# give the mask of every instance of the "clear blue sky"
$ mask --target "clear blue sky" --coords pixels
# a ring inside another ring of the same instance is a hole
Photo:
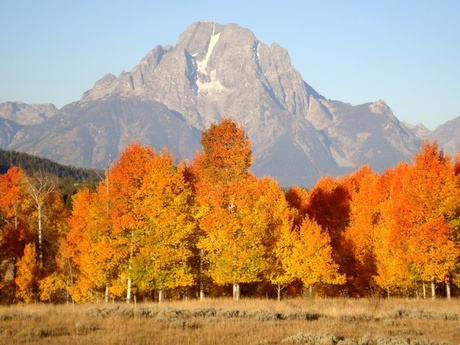
[[[422,122],[431,129],[460,115],[460,1],[393,0],[281,1],[207,1],[150,1],[132,0],[128,1],[20,0],[0,0],[0,101],[21,101],[27,103],[53,103],[59,107],[76,100],[98,80],[107,73],[119,74],[123,70],[129,71],[156,45],[174,45],[178,37],[191,23],[201,20],[211,20],[222,24],[236,23],[251,30],[259,40],[268,44],[276,42],[289,51],[293,65],[300,71],[304,80],[326,98],[335,99],[356,105],[381,99],[385,100],[399,119],[415,124]]]

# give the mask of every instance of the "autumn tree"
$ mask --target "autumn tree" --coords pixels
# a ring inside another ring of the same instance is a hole
[[[307,217],[315,222],[329,235],[331,243],[333,260],[339,265],[339,272],[345,274],[350,283],[346,287],[350,293],[354,293],[355,287],[353,281],[356,275],[354,259],[351,253],[350,246],[344,234],[349,222],[350,212],[350,197],[349,192],[345,185],[338,179],[328,176],[320,179],[314,187],[310,190],[308,203],[305,208]]]
[[[380,219],[375,239],[375,250],[378,275],[376,277],[377,283],[388,290],[392,287],[398,287],[406,289],[421,281],[425,296],[425,283],[430,281],[432,289],[432,296],[435,297],[435,280],[446,282],[447,293],[450,298],[450,280],[458,262],[459,250],[452,227],[458,214],[459,206],[458,202],[459,196],[458,183],[450,157],[444,155],[442,151],[438,149],[437,144],[425,141],[420,151],[415,155],[413,164],[399,164],[395,169],[391,169],[382,176],[381,181],[387,186],[383,189],[386,196],[382,200],[380,206]]]
[[[353,278],[353,282],[358,294],[363,295],[373,288],[374,284],[373,278],[376,274],[374,246],[375,232],[377,229],[380,219],[380,204],[382,200],[382,195],[377,187],[379,176],[372,171],[369,167],[364,166],[357,171],[343,178],[342,181],[349,192],[350,198],[350,218],[349,223],[345,230],[344,235],[346,243],[348,243],[353,259],[354,266],[353,270],[355,274]]]
[[[246,179],[244,185],[236,185],[228,186],[228,192],[231,196],[231,205],[224,203],[223,207],[219,204],[207,205],[202,208],[202,216],[200,220],[200,225],[206,235],[198,242],[198,247],[204,250],[206,259],[209,264],[208,273],[218,285],[233,284],[234,299],[239,300],[239,284],[260,281],[263,273],[266,268],[266,249],[265,242],[268,218],[257,218],[263,214],[260,214],[256,204],[260,201],[261,195],[256,177]],[[230,187],[240,187],[235,189]]]
[[[85,187],[74,196],[72,213],[69,218],[69,229],[64,247],[64,255],[67,261],[70,279],[70,289],[73,299],[78,302],[87,301],[96,301],[99,293],[104,296],[105,301],[108,302],[110,282],[111,277],[110,272],[114,273],[122,254],[116,248],[112,234],[112,225],[106,214],[106,199],[105,186],[102,182],[95,193]]]
[[[13,284],[3,282],[4,286],[2,286],[3,298],[13,299],[15,294],[15,287],[14,280],[17,272],[16,265],[17,261],[22,257],[25,245],[31,241],[29,229],[27,227],[27,222],[28,214],[26,196],[25,174],[22,170],[12,165],[4,175],[0,175],[0,263],[0,286],[7,272],[11,272],[12,280]],[[10,291],[8,297],[7,290]]]
[[[431,281],[433,299],[435,295],[435,288],[434,281],[439,280],[445,282],[447,286],[448,297],[450,298],[450,279],[459,255],[459,245],[452,242],[454,238],[450,222],[458,216],[460,194],[451,158],[445,155],[438,147],[436,142],[423,141],[421,149],[414,157],[414,163],[409,171],[405,185],[404,192],[405,208],[410,207],[409,211],[405,213],[409,251],[412,255],[414,268],[419,272],[421,281]]]
[[[117,249],[124,259],[122,264],[123,268],[119,276],[121,285],[126,280],[126,300],[128,304],[132,301],[133,267],[133,259],[139,249],[142,236],[141,230],[145,223],[145,208],[141,207],[146,196],[142,187],[144,180],[148,175],[149,164],[155,154],[153,149],[149,147],[144,147],[137,143],[131,143],[121,154],[118,160],[110,170],[109,175],[111,189],[110,194],[111,213],[110,215],[113,226],[113,235],[117,240]]]
[[[141,229],[142,241],[139,245],[139,252],[133,257],[133,275],[136,279],[137,285],[141,292],[149,292],[155,289],[159,291],[159,302],[164,301],[164,290],[173,288],[190,286],[194,284],[194,278],[190,264],[195,242],[194,234],[196,226],[193,217],[193,199],[192,190],[184,175],[184,166],[177,166],[172,155],[165,150],[159,154],[154,153],[148,165],[147,174],[138,193],[144,196],[141,205],[142,213],[146,215]]]
[[[263,260],[265,249],[263,245],[264,231],[257,223],[257,215],[254,211],[254,204],[260,194],[257,188],[257,180],[248,171],[252,160],[250,142],[243,129],[230,119],[226,118],[219,124],[213,124],[203,132],[201,142],[204,152],[195,157],[193,168],[196,179],[195,186],[200,207],[199,216],[199,225],[204,234],[197,245],[202,251],[203,258],[208,264],[207,272],[218,285],[232,284],[234,299],[239,299],[240,291],[240,283],[259,281],[265,264]]]
[[[374,278],[376,284],[386,291],[388,296],[393,292],[397,292],[402,290],[406,290],[413,284],[415,279],[411,273],[410,265],[407,259],[407,243],[404,230],[406,226],[397,221],[399,212],[403,212],[401,206],[405,204],[402,195],[404,188],[403,177],[407,174],[409,167],[407,163],[400,163],[395,168],[387,170],[378,180],[375,187],[375,192],[379,197],[380,201],[377,207],[377,216],[375,219],[373,244],[376,269],[376,274]]]
[[[296,278],[287,271],[283,263],[286,257],[291,255],[289,244],[286,240],[295,226],[295,222],[300,212],[290,206],[285,195],[275,180],[269,177],[259,178],[259,185],[258,189],[263,193],[257,203],[257,209],[259,214],[258,219],[265,221],[266,233],[266,238],[264,244],[266,248],[266,255],[265,259],[267,264],[265,276],[272,284],[276,285],[277,295],[277,299],[281,300],[281,291]]]
[[[315,222],[306,217],[303,221],[299,229],[291,232],[290,246],[291,248],[291,255],[283,258],[284,264],[288,273],[294,277],[300,279],[309,289],[310,296],[312,296],[313,285],[318,283],[331,284],[345,284],[345,276],[338,271],[339,267],[333,260],[331,243],[328,233],[325,231]]]
[[[240,181],[244,181],[247,177],[249,168],[252,162],[250,139],[246,135],[243,128],[239,126],[229,118],[224,118],[220,124],[213,124],[207,129],[203,131],[200,143],[203,149],[203,154],[198,156],[196,164],[200,166],[200,183],[208,185],[211,190],[220,188],[224,189],[226,183]]]

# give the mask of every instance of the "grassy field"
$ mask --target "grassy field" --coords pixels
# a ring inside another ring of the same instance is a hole
[[[282,301],[245,299],[238,301],[223,299],[196,301],[167,302],[163,304],[140,304],[134,305],[118,304],[51,305],[29,305],[0,307],[0,344],[197,344],[261,344],[386,345],[413,344],[425,345],[436,344],[460,344],[460,300],[436,300],[382,299],[378,298],[360,299],[335,298],[331,299],[294,299]]]

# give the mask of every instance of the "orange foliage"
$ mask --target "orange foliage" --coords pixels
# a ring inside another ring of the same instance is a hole
[[[355,173],[348,176],[344,179],[344,184],[348,186],[351,198],[350,211],[350,222],[344,234],[346,241],[349,245],[354,261],[354,285],[361,295],[372,286],[372,278],[376,273],[374,253],[374,241],[376,228],[378,224],[380,215],[379,207],[382,197],[377,188],[378,176],[372,172],[369,168],[363,167]]]
[[[203,180],[218,184],[224,183],[245,178],[248,170],[252,162],[251,151],[251,144],[249,139],[246,135],[243,128],[239,126],[229,118],[224,118],[219,125],[213,124],[207,129],[203,131],[201,142],[203,149],[203,154],[200,158],[199,165],[203,176]]]
[[[340,288],[355,296],[365,295],[371,289],[381,289],[390,294],[417,290],[418,284],[434,280],[448,282],[457,276],[460,251],[460,151],[453,161],[433,143],[425,141],[411,164],[401,163],[382,174],[375,174],[367,165],[342,178],[323,177],[310,191],[293,186],[284,194],[276,181],[268,177],[258,179],[248,171],[252,160],[250,142],[241,126],[227,118],[202,132],[203,153],[198,153],[190,166],[177,165],[174,158],[166,149],[159,153],[138,143],[130,143],[95,191],[83,189],[75,195],[72,212],[68,220],[69,231],[62,220],[66,214],[60,196],[51,189],[44,199],[34,199],[32,179],[27,193],[25,175],[20,169],[12,168],[0,178],[0,258],[6,267],[16,266],[16,297],[25,302],[41,300],[56,301],[63,290],[67,290],[77,302],[93,301],[104,296],[119,297],[126,292],[128,301],[132,293],[148,294],[155,289],[160,290],[190,287],[211,279],[218,285],[232,284],[239,294],[239,283],[268,282],[277,285],[279,297],[282,288],[297,280],[306,285],[316,285],[321,293],[337,294]],[[32,235],[37,231],[35,222],[26,221],[37,217],[40,210],[45,245],[35,247]],[[44,266],[38,268],[44,251]],[[38,201],[45,206],[42,210],[37,205]]]
[[[309,197],[308,191],[300,187],[296,186],[291,186],[287,192],[285,196],[288,203],[291,208],[297,210],[297,214],[295,218],[295,225],[300,227],[303,218],[306,214],[308,205]]]
[[[107,214],[105,199],[102,196],[106,195],[104,190],[101,194],[91,192],[87,189],[83,189],[74,196],[72,213],[69,219],[70,230],[67,235],[67,240],[65,243],[65,255],[72,262],[75,284],[71,288],[71,293],[74,300],[79,302],[88,300],[93,301],[97,298],[93,291],[103,290],[105,286],[107,277],[107,270],[114,269],[116,261],[120,260],[120,254],[117,250],[113,242],[112,233],[112,226]]]
[[[14,265],[17,259],[22,256],[25,244],[32,239],[30,233],[26,225],[27,204],[25,201],[26,195],[24,179],[25,175],[21,169],[16,167],[10,167],[6,174],[0,176],[0,221],[2,225],[2,230],[0,234],[0,259],[9,261]]]
[[[340,180],[336,180],[329,176],[319,180],[309,193],[309,199],[306,208],[306,215],[313,221],[317,223],[330,238],[331,242],[333,259],[339,266],[339,272],[345,274],[349,283],[346,288],[351,292],[354,288],[354,259],[351,254],[350,245],[344,235],[344,231],[348,225],[350,214],[350,195],[345,185]]]
[[[459,150],[456,155],[454,159],[454,172],[456,176],[460,175],[460,150]]]
[[[348,222],[350,211],[350,196],[346,187],[329,176],[319,180],[309,193],[309,199],[306,208],[306,214],[313,220],[318,223],[321,227],[329,232],[333,245],[339,240],[340,234],[345,228]]]
[[[459,244],[453,241],[454,235],[449,222],[454,221],[458,212],[460,195],[451,160],[438,149],[436,142],[432,143],[425,141],[420,151],[414,157],[413,165],[400,164],[394,169],[388,171],[382,177],[385,187],[385,198],[381,201],[380,212],[379,230],[376,234],[376,256],[378,275],[376,279],[380,286],[387,288],[394,287],[406,288],[418,281],[430,281],[434,279],[446,279],[453,274],[459,255]]]

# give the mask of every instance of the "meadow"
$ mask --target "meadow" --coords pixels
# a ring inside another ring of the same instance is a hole
[[[258,299],[242,299],[238,301],[227,299],[213,299],[165,302],[161,304],[153,303],[130,305],[119,303],[48,305],[44,304],[0,306],[0,344],[239,344],[271,344],[374,345],[410,345],[460,344],[460,300],[385,299],[376,297],[357,299],[344,298],[318,299],[299,298],[281,301]]]

